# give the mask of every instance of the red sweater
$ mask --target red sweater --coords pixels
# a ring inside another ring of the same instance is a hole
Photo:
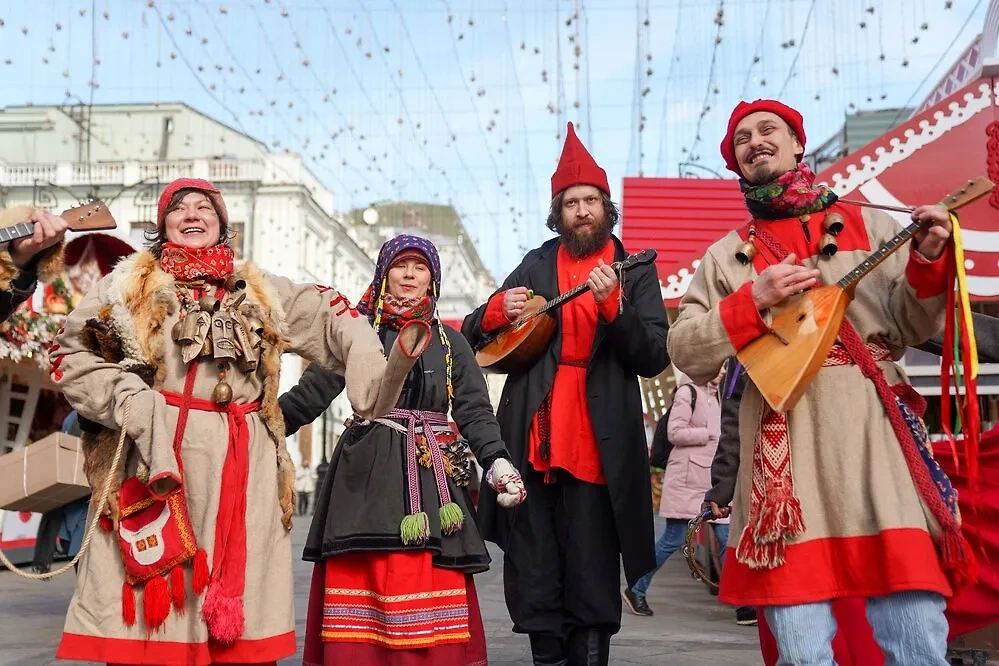
[[[607,484],[594,435],[586,397],[586,365],[589,361],[599,316],[609,323],[617,316],[620,299],[620,286],[603,302],[598,305],[590,291],[561,306],[561,358],[551,391],[550,461],[542,460],[540,453],[539,417],[536,413],[530,426],[529,461],[536,471],[545,472],[551,469],[561,469],[582,481],[598,484]],[[563,293],[584,282],[601,259],[608,265],[614,261],[614,245],[609,240],[602,250],[588,257],[576,259],[562,245],[557,254],[558,293]],[[503,311],[504,292],[499,292],[489,301],[481,328],[485,333],[497,329],[510,322]],[[581,362],[584,367],[565,364]]]

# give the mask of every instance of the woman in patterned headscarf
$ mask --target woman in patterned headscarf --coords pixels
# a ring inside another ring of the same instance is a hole
[[[487,472],[485,480],[498,490],[500,503],[512,507],[526,497],[521,478],[510,463],[481,373],[466,339],[438,319],[436,306],[442,280],[438,252],[429,240],[403,234],[382,245],[373,279],[358,306],[389,349],[401,327],[416,319],[430,324],[435,331],[429,346],[410,373],[394,411],[371,422],[354,416],[340,441],[316,499],[314,520],[305,548],[304,559],[316,562],[310,597],[304,661],[308,664],[425,664],[462,666],[486,663],[485,639],[471,575],[487,570],[490,559],[476,525],[467,487],[473,475],[468,449]],[[290,432],[318,417],[343,388],[343,379],[314,365],[309,367],[298,385],[279,400]],[[449,410],[463,437],[457,436],[449,427]]]

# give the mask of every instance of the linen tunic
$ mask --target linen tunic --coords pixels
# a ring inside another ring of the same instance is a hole
[[[781,605],[807,603],[843,597],[871,597],[909,590],[934,591],[949,597],[952,590],[941,568],[933,538],[940,529],[917,492],[896,437],[875,388],[854,364],[822,368],[788,417],[794,492],[800,500],[805,531],[788,542],[785,563],[773,569],[754,569],[736,560],[736,547],[748,519],[751,498],[753,449],[764,403],[758,388],[749,380],[740,407],[740,464],[732,509],[729,547],[719,599],[733,605]],[[766,331],[766,325],[752,300],[752,280],[768,265],[778,262],[757,239],[758,255],[750,266],[739,263],[734,254],[745,239],[745,229],[731,232],[708,249],[683,300],[668,340],[669,353],[676,366],[698,383],[712,379],[728,357]],[[864,341],[885,343],[895,359],[879,362],[890,385],[909,381],[897,363],[905,347],[921,343],[942,328],[946,300],[945,258],[930,263],[906,247],[894,253],[860,282],[846,314]],[[836,282],[901,229],[898,223],[882,212],[836,204],[828,210],[803,217],[757,222],[808,267],[819,268],[821,284]],[[839,252],[824,258],[817,249],[825,213],[835,211],[843,215],[847,225],[838,238]]]
[[[124,663],[156,663],[271,662],[296,652],[292,574],[291,535],[282,523],[277,442],[283,451],[283,426],[276,404],[278,370],[262,360],[256,372],[244,373],[232,362],[226,377],[233,390],[233,403],[248,403],[272,395],[280,431],[277,436],[267,429],[268,407],[247,415],[249,472],[247,489],[245,586],[243,597],[246,630],[236,642],[227,646],[210,639],[200,611],[204,597],[191,593],[191,568],[185,567],[188,591],[183,614],[173,610],[161,627],[149,636],[141,618],[130,628],[122,620],[123,565],[115,534],[98,529],[80,566],[76,591],[70,605],[57,658]],[[125,398],[132,397],[127,432],[133,443],[126,462],[126,476],[134,474],[140,459],[149,467],[150,479],[180,477],[172,446],[179,409],[166,403],[163,395],[127,369],[130,359],[110,364],[83,344],[81,333],[85,324],[110,308],[131,357],[155,364],[156,349],[162,349],[158,389],[182,394],[187,368],[170,334],[180,312],[174,282],[145,252],[124,262],[98,284],[68,318],[55,354],[60,388],[81,415],[117,431],[123,424]],[[248,265],[237,266],[236,274],[249,275],[246,301],[259,305],[285,337],[285,351],[298,353],[346,376],[349,396],[357,411],[372,417],[386,363],[381,345],[364,318],[344,305],[337,292],[266,274]],[[230,434],[226,413],[191,410],[182,443],[183,483],[190,519],[198,542],[212,563],[223,466]],[[219,378],[215,362],[199,362],[192,396],[209,400]],[[142,593],[138,586],[135,597],[141,609]],[[401,380],[388,404],[397,398]]]

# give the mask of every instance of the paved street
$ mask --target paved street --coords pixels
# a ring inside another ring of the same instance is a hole
[[[612,641],[611,664],[655,664],[659,666],[759,666],[762,662],[759,656],[756,629],[735,626],[733,611],[716,603],[703,586],[690,579],[684,561],[677,555],[661,570],[650,591],[649,602],[657,614],[651,618],[640,618],[625,612],[623,629]],[[74,581],[72,573],[46,583],[27,581],[0,569],[0,665],[43,666],[56,663],[53,658]],[[495,666],[529,665],[531,661],[526,637],[512,634],[502,594],[501,554],[494,550],[494,564],[491,571],[476,578],[488,642],[490,663]],[[298,561],[295,573],[298,630],[303,630],[311,565]],[[307,520],[299,518],[294,533],[295,549],[300,552],[308,527]],[[301,664],[300,655],[281,664]]]

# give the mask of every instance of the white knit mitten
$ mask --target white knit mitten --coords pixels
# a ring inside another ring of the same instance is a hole
[[[518,505],[525,500],[527,495],[523,480],[520,474],[506,458],[499,458],[494,461],[486,475],[486,481],[498,494],[496,503],[505,508],[511,508]]]

